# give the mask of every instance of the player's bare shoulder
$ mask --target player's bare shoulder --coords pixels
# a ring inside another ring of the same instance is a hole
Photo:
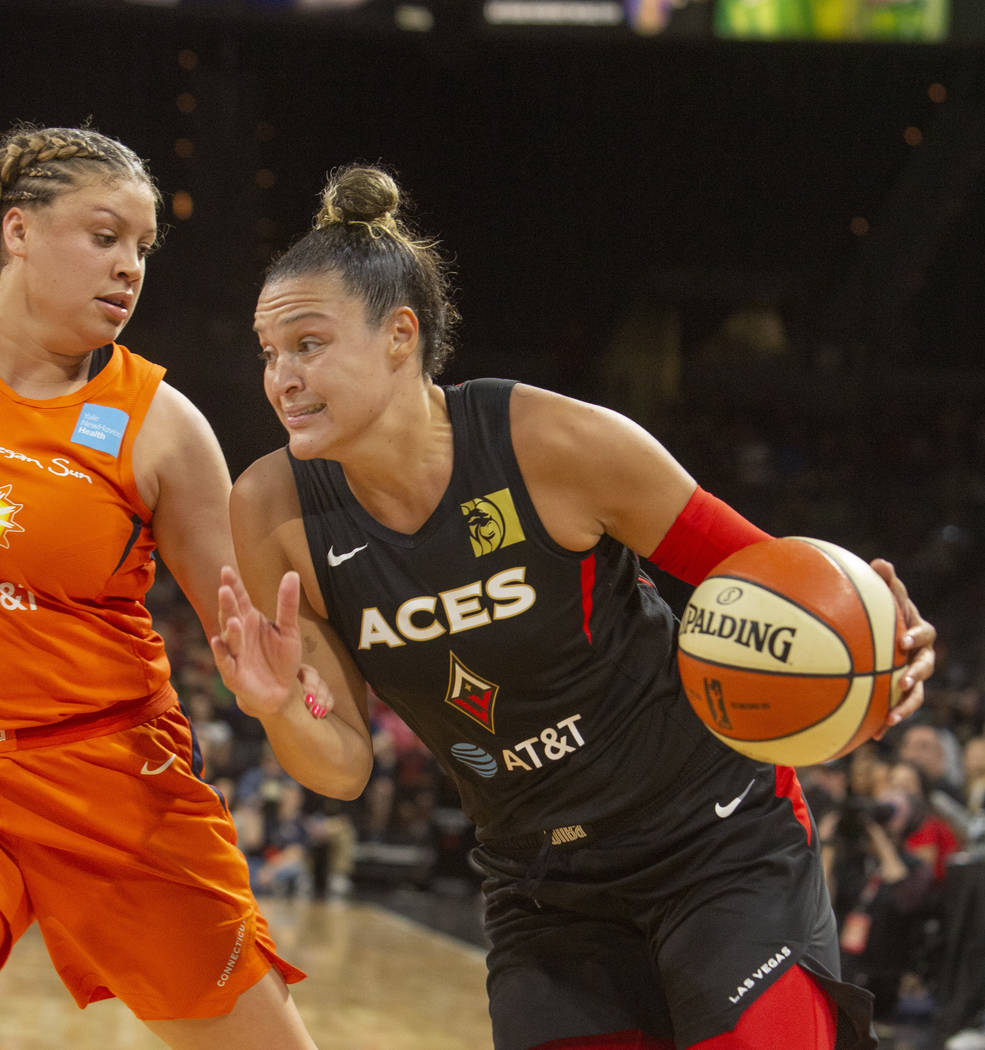
[[[605,425],[606,410],[555,392],[518,383],[514,388],[510,405],[510,427],[514,453],[530,497],[545,528],[556,542],[570,550],[588,550],[597,542],[601,531],[597,501],[592,491],[595,468],[595,445]]]
[[[514,451],[529,492],[544,525],[555,540],[570,550],[588,550],[604,531],[639,553],[651,552],[693,490],[695,482],[653,436],[636,422],[609,408],[532,387],[519,386],[514,389],[510,417]]]
[[[293,478],[286,447],[281,447],[258,458],[242,471],[234,483],[234,491],[239,491],[247,495],[254,495],[273,486],[293,486]]]
[[[255,525],[264,525],[268,530],[280,521],[300,516],[300,504],[286,448],[282,447],[261,457],[248,466],[236,479],[232,487],[231,510],[240,520],[246,514]]]
[[[553,470],[568,464],[578,472],[583,471],[587,461],[607,458],[606,449],[623,448],[628,438],[639,434],[640,428],[629,419],[608,408],[549,390],[518,383],[514,388],[510,408],[510,420],[514,446],[518,456],[532,464],[542,462]]]
[[[275,594],[282,574],[291,568],[300,574],[305,601],[321,618],[326,615],[307,541],[298,493],[286,446],[261,457],[244,470],[235,481],[230,502],[230,510],[235,544],[242,575],[253,595],[265,595],[272,609]]]

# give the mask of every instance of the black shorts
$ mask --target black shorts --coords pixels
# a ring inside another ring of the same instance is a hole
[[[734,1028],[746,1006],[796,963],[815,974],[839,1007],[839,1050],[869,1050],[877,1045],[871,1033],[871,995],[841,981],[837,932],[820,861],[816,829],[790,772],[736,758],[721,758],[713,772],[679,788],[659,805],[641,813],[634,827],[574,839],[573,843],[508,855],[487,842],[472,853],[484,875],[485,927],[490,945],[487,980],[495,1050],[524,1050],[552,1040],[636,1029],[685,1047]]]

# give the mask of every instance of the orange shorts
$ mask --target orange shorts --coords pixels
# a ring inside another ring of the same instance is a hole
[[[275,955],[275,947],[249,887],[248,872],[224,799],[197,775],[197,749],[187,720],[176,704],[161,716],[123,731],[62,745],[4,752],[0,757],[0,967],[27,926],[37,919],[55,968],[80,1007],[104,998],[119,997],[140,1019],[157,1020],[219,1016],[230,1012],[239,996],[274,966],[289,984],[306,976]]]

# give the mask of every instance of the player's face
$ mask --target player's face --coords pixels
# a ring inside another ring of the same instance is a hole
[[[62,193],[49,206],[22,209],[23,234],[18,250],[24,265],[28,330],[46,350],[61,354],[82,354],[117,338],[133,313],[143,285],[146,257],[156,240],[156,208],[152,190],[144,182],[130,179],[111,182],[97,179]]]
[[[264,363],[264,391],[289,436],[291,452],[299,458],[340,458],[383,414],[392,396],[399,359],[394,355],[395,335],[390,319],[377,327],[367,323],[363,301],[346,292],[338,276],[313,275],[279,280],[262,289],[254,320]]]

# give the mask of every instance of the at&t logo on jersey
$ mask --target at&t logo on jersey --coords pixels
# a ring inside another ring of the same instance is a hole
[[[467,501],[461,505],[474,555],[479,557],[515,543],[522,542],[525,538],[509,489],[505,488],[493,493]]]
[[[13,502],[10,498],[11,484],[0,487],[0,548],[9,548],[8,534],[25,531],[14,519],[16,514],[22,509],[22,505]]]
[[[524,770],[541,769],[546,762],[555,762],[568,756],[584,746],[585,741],[576,724],[582,718],[579,713],[563,719],[555,726],[545,728],[537,736],[531,737],[514,744],[513,749],[503,749],[503,759],[507,770],[520,769]]]
[[[38,607],[37,596],[29,589],[10,581],[0,581],[0,609],[5,611],[16,612],[22,611],[29,612],[37,611]]]
[[[502,767],[507,773],[519,770],[529,772],[561,760],[581,749],[586,741],[576,725],[581,719],[581,714],[575,714],[561,720],[556,726],[546,727],[538,734],[515,743],[511,748],[502,748],[501,753]],[[499,772],[500,764],[494,756],[479,746],[468,742],[462,742],[451,746],[450,753],[453,758],[484,778],[494,777]]]
[[[451,754],[453,758],[475,771],[480,777],[489,778],[495,776],[498,771],[498,765],[494,757],[478,746],[468,742],[463,742],[452,745]]]

